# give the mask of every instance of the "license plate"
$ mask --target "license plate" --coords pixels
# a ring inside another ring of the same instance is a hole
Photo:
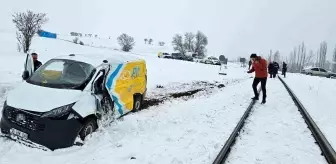
[[[10,128],[10,134],[21,138],[26,139],[28,138],[28,134],[20,131],[16,129],[12,128],[11,130]]]

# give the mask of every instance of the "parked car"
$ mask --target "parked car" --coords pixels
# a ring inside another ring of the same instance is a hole
[[[183,60],[184,56],[183,54],[179,53],[172,53],[172,59]]]
[[[193,60],[192,56],[183,55],[182,53],[172,53],[172,59],[180,60],[189,61],[193,61]]]
[[[1,120],[0,124],[1,132],[7,136],[33,142],[46,147],[52,150],[72,146],[76,138],[79,137],[83,140],[98,128],[97,120],[110,117],[120,117],[131,111],[137,111],[141,108],[141,104],[146,94],[147,76],[146,64],[144,60],[124,56],[116,57],[119,54],[112,54],[113,58],[105,58],[104,56],[92,55],[87,56],[71,54],[54,58],[48,61],[34,72],[33,69],[33,63],[31,55],[27,55],[25,69],[23,75],[24,82],[9,92],[3,107]]]
[[[302,70],[302,73],[305,74],[315,76],[320,76],[330,78],[334,78],[336,77],[336,73],[331,72],[319,67],[310,67],[312,68],[307,68]]]
[[[159,52],[158,55],[159,58],[172,58],[172,55],[168,53],[163,52]]]
[[[221,64],[218,58],[214,57],[207,57],[209,58],[205,58],[202,63],[216,65],[221,65]]]
[[[185,56],[183,60],[189,61],[193,61],[195,59],[191,56]]]

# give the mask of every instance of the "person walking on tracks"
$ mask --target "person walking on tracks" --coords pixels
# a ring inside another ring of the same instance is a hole
[[[276,78],[277,75],[280,67],[278,63],[274,61],[273,62],[273,71],[272,69],[273,78]]]
[[[261,57],[256,55],[257,54],[251,54],[250,58],[252,61],[252,68],[247,72],[250,73],[255,72],[255,77],[252,86],[254,93],[255,96],[251,99],[254,100],[259,100],[259,95],[257,89],[258,84],[261,82],[261,86],[263,95],[262,104],[265,104],[266,102],[266,85],[268,73],[267,72],[267,61]]]
[[[285,79],[286,78],[287,66],[288,65],[284,62],[283,61],[282,72],[282,76],[283,74]]]
[[[273,73],[274,67],[272,62],[270,62],[268,66],[268,73],[270,74],[270,78],[273,78]]]

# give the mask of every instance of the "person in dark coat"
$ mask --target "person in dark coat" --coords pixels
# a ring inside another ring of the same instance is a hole
[[[36,71],[42,64],[38,59],[38,55],[39,54],[35,53],[30,54],[32,55],[34,66],[34,71]]]
[[[249,61],[249,65],[248,69],[249,71],[252,64],[252,61],[250,59]]]
[[[287,64],[284,62],[283,61],[282,72],[282,76],[283,74],[285,78],[286,76],[287,68]]]
[[[272,76],[273,74],[273,64],[271,61],[268,66],[268,73],[270,74],[270,78],[274,77]]]
[[[278,63],[274,61],[273,64],[273,68],[272,75],[273,73],[273,78],[276,78],[276,76],[278,73],[280,67]]]

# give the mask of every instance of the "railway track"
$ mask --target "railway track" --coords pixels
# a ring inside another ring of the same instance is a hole
[[[284,80],[279,77],[279,79],[294,102],[299,111],[308,127],[308,128],[311,132],[311,133],[315,140],[315,142],[319,147],[324,157],[329,164],[336,164],[336,155],[335,151],[330,144],[318,127],[307,111],[303,105],[288,86],[285,82]],[[252,100],[250,104],[233,131],[230,136],[225,143],[223,147],[213,162],[213,164],[223,164],[226,162],[232,148],[235,144],[236,140],[240,133],[256,102]],[[260,94],[260,90],[259,88],[259,92]]]

